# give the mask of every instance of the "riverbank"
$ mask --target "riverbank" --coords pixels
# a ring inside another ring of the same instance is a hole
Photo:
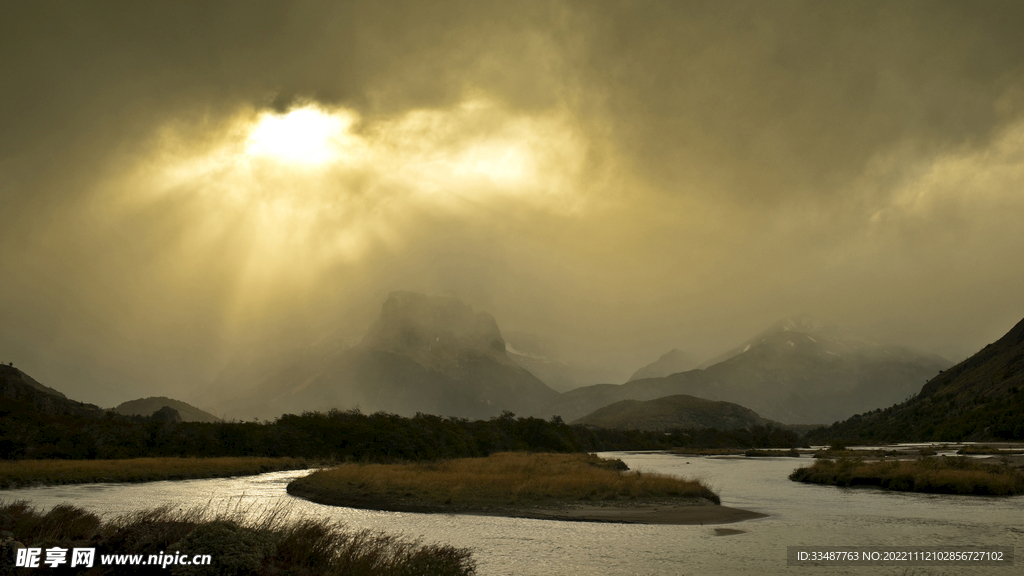
[[[981,495],[1013,495],[1024,494],[1024,473],[1020,468],[1014,467],[1008,458],[1005,462],[991,463],[964,457],[933,457],[908,460],[865,461],[859,458],[819,459],[811,466],[794,470],[789,479],[800,482],[842,486],[876,486],[889,490],[952,494]]]
[[[686,524],[734,522],[764,515],[720,506],[719,496],[700,482],[662,474],[622,470],[621,462],[604,460],[590,454],[544,454],[502,453],[483,458],[470,458],[427,463],[399,464],[345,464],[313,473],[288,483],[288,493],[322,504],[399,512],[448,513],[565,520],[635,523]]]
[[[148,458],[108,460],[24,460],[0,461],[0,489],[48,485],[117,482],[138,482],[243,476],[286,470],[304,469],[316,466],[318,462],[301,458],[235,457],[214,458]]]
[[[22,502],[0,503],[0,531],[5,533],[0,542],[0,574],[13,574],[16,550],[20,548],[64,549],[64,562],[82,561],[68,552],[78,547],[96,550],[88,574],[121,574],[127,569],[115,559],[138,554],[137,566],[149,566],[148,572],[164,571],[173,574],[247,574],[266,575],[293,574],[389,576],[467,576],[475,573],[475,562],[469,550],[440,544],[424,544],[397,536],[365,530],[349,530],[326,519],[306,519],[288,522],[286,509],[269,509],[253,519],[230,513],[211,515],[199,509],[185,510],[169,507],[132,512],[104,522],[97,515],[67,504],[58,505],[44,514]],[[43,564],[51,554],[44,552],[38,563]]]

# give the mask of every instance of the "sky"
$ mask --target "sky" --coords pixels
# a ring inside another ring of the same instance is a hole
[[[223,370],[322,342],[357,343],[393,289],[452,295],[495,316],[501,329],[532,333],[570,362],[627,376],[674,347],[708,359],[788,316],[806,313],[882,341],[904,344],[958,361],[1000,337],[1024,316],[1024,10],[1019,2],[676,2],[165,2],[19,3],[0,22],[0,358],[76,399],[108,406],[141,396],[166,395],[200,403]]]

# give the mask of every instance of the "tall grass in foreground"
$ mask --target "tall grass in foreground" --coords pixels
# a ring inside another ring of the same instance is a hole
[[[617,469],[615,461],[603,460],[590,454],[550,454],[498,453],[485,458],[469,458],[432,462],[388,465],[347,463],[336,467],[315,472],[290,484],[288,491],[317,501],[394,509],[395,502],[412,503],[422,506],[498,506],[623,499],[700,497],[719,503],[719,496],[698,481],[647,472],[625,472]]]
[[[112,482],[136,482],[250,475],[282,470],[303,469],[314,465],[311,461],[300,458],[242,457],[193,458],[164,457],[115,460],[32,460],[0,461],[0,489],[20,486]]]
[[[418,541],[366,530],[352,531],[324,519],[305,519],[290,523],[283,508],[267,510],[252,519],[238,511],[210,515],[199,509],[181,511],[166,507],[127,514],[105,523],[95,515],[70,505],[58,505],[43,515],[22,502],[0,503],[0,530],[13,532],[14,539],[29,547],[96,547],[96,565],[102,554],[128,554],[157,555],[161,553],[210,554],[213,562],[206,566],[170,566],[165,570],[148,566],[96,566],[89,574],[167,573],[172,574],[264,575],[455,576],[475,574],[475,564],[469,551],[445,545],[425,545]],[[0,544],[0,574],[10,573],[14,550]]]
[[[913,461],[885,461],[867,462],[855,458],[825,459],[816,461],[813,466],[797,469],[788,477],[795,481],[843,486],[871,485],[891,490],[954,494],[989,495],[1012,495],[1024,493],[1024,473],[1006,463],[992,464],[964,457],[926,457]]]

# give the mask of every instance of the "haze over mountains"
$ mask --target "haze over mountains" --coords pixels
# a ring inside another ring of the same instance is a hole
[[[536,336],[513,332],[517,346],[508,345],[493,317],[449,296],[431,296],[410,292],[393,292],[382,305],[381,312],[360,343],[299,349],[291,359],[264,373],[248,371],[249,391],[216,404],[228,419],[272,418],[288,412],[358,408],[364,412],[387,411],[410,416],[418,412],[473,418],[489,418],[505,411],[548,418],[557,415],[570,422],[623,399],[645,401],[683,394],[715,401],[727,401],[757,412],[758,417],[787,424],[828,424],[853,414],[897,403],[916,393],[926,380],[951,364],[942,358],[900,346],[878,343],[806,316],[784,319],[720,356],[717,363],[705,368],[631,380],[625,384],[593,384],[558,393],[554,388],[569,389],[584,372],[544,348]],[[675,350],[637,371],[637,375],[655,374],[696,363],[692,357]]]
[[[840,438],[851,441],[871,442],[904,441],[947,441],[999,439],[1024,439],[1024,320],[1020,320],[1006,335],[962,362],[931,379],[914,397],[898,405],[858,415],[816,433],[815,438]]]
[[[628,379],[630,381],[647,378],[668,376],[668,375],[689,370],[697,366],[697,360],[695,356],[674,348],[657,359],[658,360],[639,369]]]
[[[537,335],[516,331],[507,332],[503,331],[508,355],[512,361],[526,369],[556,391],[563,392],[582,386],[611,381],[616,381],[616,373],[610,370],[581,365],[563,359],[559,353],[546,344]]]
[[[367,386],[380,386],[386,397],[420,405],[423,412],[445,414],[445,385],[464,397],[456,407],[484,415],[550,399],[546,405],[580,406],[585,402],[605,402],[591,413],[572,419],[577,423],[615,429],[744,428],[771,425],[773,421],[738,403],[664,392],[682,384],[697,387],[713,376],[726,383],[765,382],[764,373],[773,373],[772,385],[789,384],[791,389],[809,396],[816,394],[827,404],[845,392],[836,385],[815,391],[808,373],[854,385],[845,395],[880,387],[872,381],[895,381],[940,360],[895,346],[878,344],[862,339],[836,337],[843,332],[833,327],[786,321],[757,336],[761,340],[738,348],[741,352],[711,367],[618,385],[589,386],[559,396],[506,358],[500,345],[502,341],[493,318],[454,299],[401,292],[390,295],[379,318],[360,345],[341,350],[316,377],[296,380],[282,393],[304,410],[346,406],[312,406],[310,400],[354,391],[365,394]],[[940,372],[907,400],[887,408],[875,408],[811,433],[809,441],[841,439],[862,442],[1024,439],[1024,319],[1004,336],[956,366]],[[96,406],[74,401],[12,366],[0,365],[0,397],[6,398],[3,414],[22,417],[32,413],[61,418],[103,419],[105,411]],[[138,403],[148,412],[155,406],[168,413],[168,422],[197,419],[178,412],[191,406],[162,396],[123,404],[117,411],[125,413]],[[656,396],[650,400],[614,399],[621,392]],[[772,400],[769,394],[749,395],[750,404]],[[409,379],[388,379],[398,370]],[[856,369],[844,376],[839,367]],[[381,410],[396,411],[394,402]],[[422,390],[435,394],[424,399]],[[332,387],[339,382],[351,388]]]
[[[943,358],[895,345],[882,344],[848,334],[841,329],[806,317],[797,317],[781,321],[720,357],[720,361],[707,367],[662,377],[634,380],[622,385],[605,384],[579,388],[561,395],[538,412],[541,416],[559,414],[568,422],[614,402],[625,400],[652,400],[671,395],[686,394],[708,399],[729,401],[754,410],[763,417],[789,424],[830,423],[860,412],[899,402],[916,393],[924,382],[951,364]]]
[[[244,396],[223,407],[228,416],[271,418],[287,412],[357,408],[365,412],[387,411],[405,415],[424,413],[472,418],[489,418],[507,410],[520,414],[529,413],[556,397],[558,393],[509,358],[504,340],[493,317],[483,312],[477,312],[454,297],[425,295],[409,292],[392,292],[384,303],[378,318],[358,345],[342,350],[313,366],[302,366],[269,376]]]

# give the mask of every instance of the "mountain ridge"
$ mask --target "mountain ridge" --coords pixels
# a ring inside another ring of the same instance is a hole
[[[852,417],[811,433],[811,437],[818,439],[842,439],[857,442],[925,441],[952,441],[1016,440],[1024,439],[1024,318],[1002,337],[956,365],[940,373],[923,385],[919,393],[905,402]]]
[[[680,350],[677,348],[673,348],[658,358],[657,360],[638,369],[631,375],[627,382],[646,378],[659,377],[663,377],[675,373],[687,371],[697,367],[698,363],[693,355]]]
[[[713,428],[721,430],[750,429],[754,427],[771,425],[776,423],[761,417],[752,410],[731,402],[709,400],[688,395],[672,395],[648,401],[624,400],[610,404],[571,422],[605,428],[627,430],[660,430]]]
[[[951,363],[939,357],[918,352],[903,346],[877,344],[861,338],[844,339],[830,327],[827,337],[817,328],[812,334],[798,331],[799,326],[783,320],[751,339],[738,353],[712,366],[662,377],[636,380],[622,384],[584,387],[564,393],[538,412],[538,416],[560,415],[567,420],[573,420],[610,403],[622,400],[653,400],[660,397],[681,394],[731,402],[750,408],[763,417],[787,424],[831,423],[856,413],[900,401],[917,391],[924,382]]]

